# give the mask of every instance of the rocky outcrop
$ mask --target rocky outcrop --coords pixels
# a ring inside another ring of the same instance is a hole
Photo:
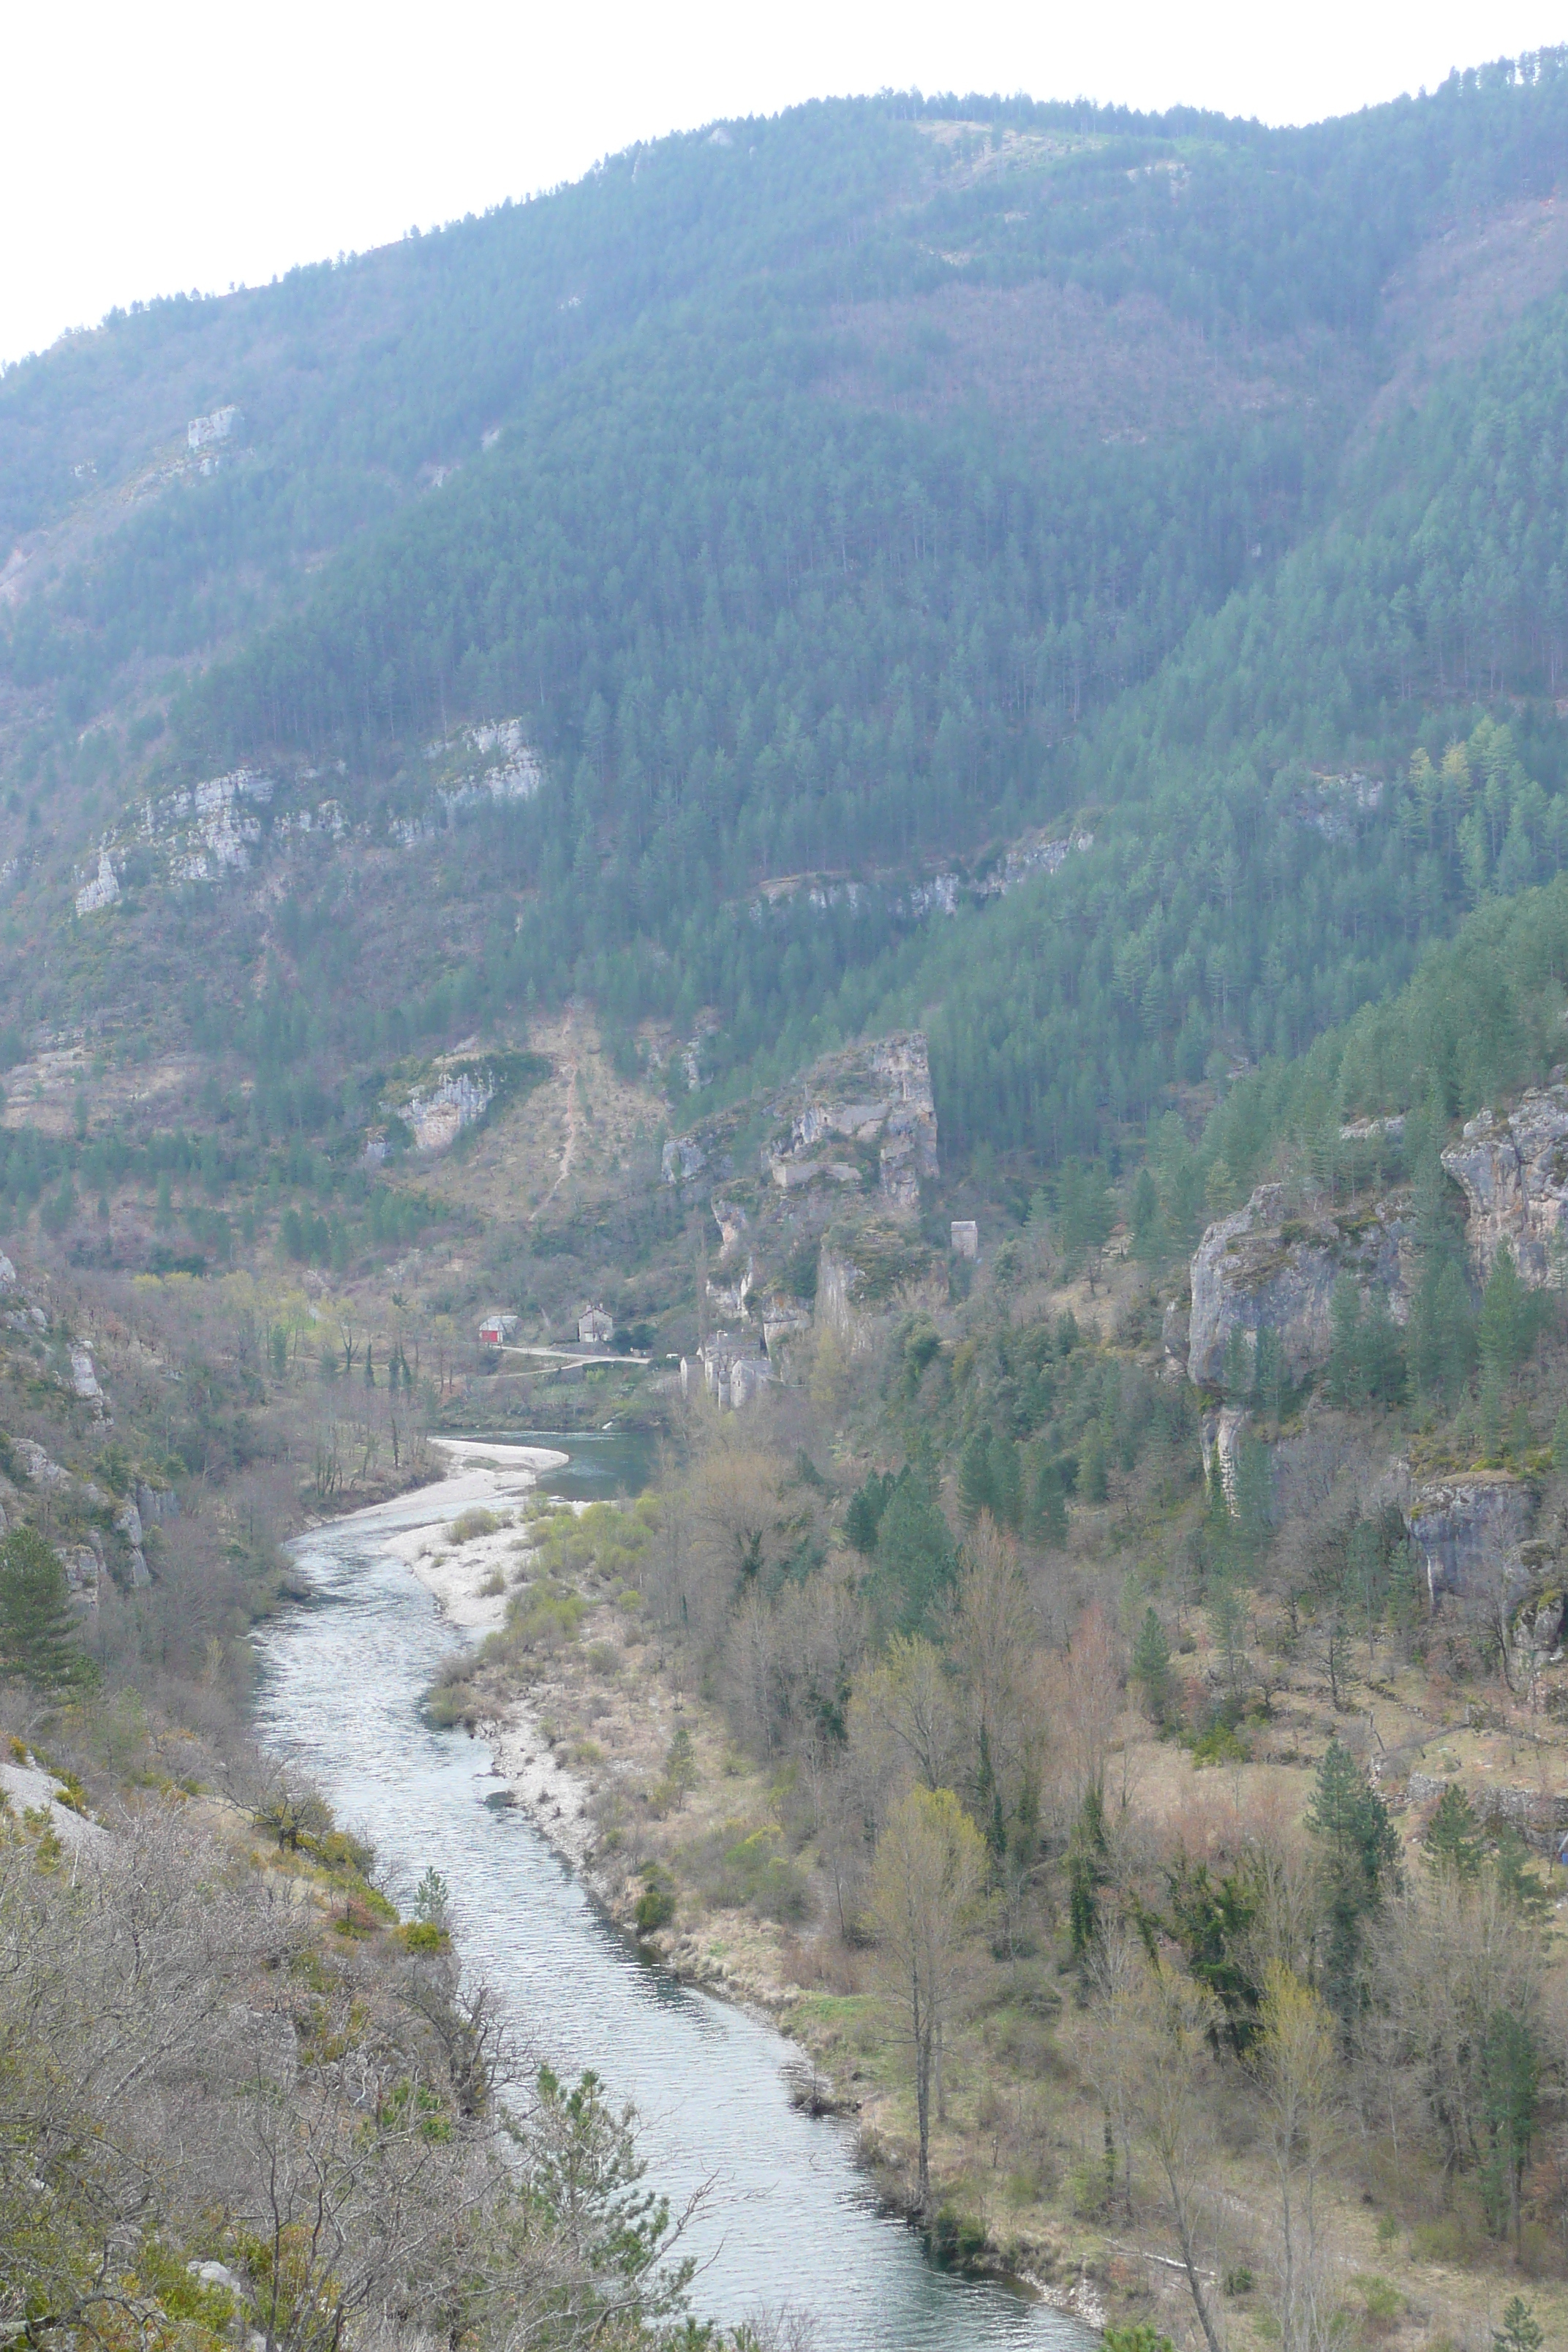
[[[1515,1613],[1512,1629],[1513,1643],[1522,1656],[1538,1664],[1560,1664],[1563,1655],[1563,1640],[1564,1618],[1568,1611],[1568,1599],[1560,1587],[1541,1592],[1524,1602]]]
[[[742,1234],[746,1230],[748,1220],[746,1211],[738,1204],[731,1202],[715,1194],[710,1202],[710,1208],[721,1234],[721,1253],[726,1256],[737,1246]]]
[[[251,808],[270,803],[276,788],[272,777],[242,769],[202,782],[161,804],[155,818],[150,806],[144,829],[149,838],[168,840],[170,878],[176,882],[206,881],[224,872],[244,872],[261,836],[261,823]]]
[[[668,1140],[664,1145],[661,1157],[661,1181],[668,1184],[679,1184],[689,1181],[701,1173],[706,1165],[706,1153],[694,1138],[683,1137]]]
[[[1421,1485],[1411,1496],[1405,1512],[1407,1531],[1423,1552],[1429,1601],[1434,1606],[1440,1596],[1481,1597],[1507,1588],[1529,1586],[1532,1573],[1521,1556],[1534,1522],[1537,1500],[1533,1487],[1507,1473],[1480,1471]]]
[[[764,1349],[772,1360],[792,1340],[809,1331],[812,1326],[812,1307],[804,1301],[774,1291],[763,1300],[762,1314]]]
[[[1216,1475],[1228,1509],[1234,1514],[1237,1507],[1237,1470],[1242,1444],[1252,1416],[1247,1410],[1226,1406],[1205,1412],[1200,1419],[1200,1444],[1205,1486],[1211,1486]]]
[[[82,916],[104,909],[117,903],[121,895],[120,883],[108,850],[100,848],[96,876],[76,892],[75,905],[78,915]]]
[[[862,1320],[854,1305],[853,1294],[859,1278],[859,1269],[852,1263],[824,1247],[819,1257],[814,1320],[832,1330],[839,1338],[856,1341],[861,1334]]]
[[[460,772],[437,796],[449,816],[459,808],[486,800],[503,802],[531,799],[542,786],[545,773],[542,761],[529,739],[525,722],[519,717],[467,728],[427,747],[426,757],[434,761],[453,758]]]
[[[69,1482],[70,1473],[48,1455],[43,1446],[33,1439],[19,1438],[15,1441],[15,1450],[26,1467],[28,1476],[36,1485],[53,1488],[65,1486]]]
[[[1485,1108],[1465,1125],[1460,1141],[1442,1152],[1443,1164],[1466,1193],[1468,1234],[1477,1274],[1484,1282],[1503,1243],[1510,1245],[1521,1277],[1528,1286],[1541,1287],[1552,1278],[1555,1254],[1568,1243],[1563,1210],[1568,1201],[1568,1086],[1528,1090],[1514,1108],[1500,1115]]]
[[[152,1579],[143,1550],[144,1534],[140,1512],[135,1500],[126,1501],[113,1521],[116,1533],[123,1538],[129,1552],[130,1580],[133,1590],[144,1589],[151,1584]]]
[[[744,1265],[731,1283],[716,1283],[710,1277],[705,1286],[708,1300],[718,1314],[737,1321],[745,1319],[749,1313],[749,1302],[755,1274],[754,1261],[749,1255]]]
[[[1289,1218],[1284,1187],[1268,1184],[1257,1189],[1245,1207],[1207,1228],[1192,1262],[1187,1375],[1195,1386],[1213,1388],[1222,1385],[1234,1334],[1239,1332],[1248,1350],[1255,1349],[1258,1332],[1268,1328],[1278,1334],[1289,1378],[1298,1381],[1327,1362],[1331,1337],[1331,1306],[1335,1283],[1348,1272],[1366,1292],[1382,1291],[1397,1323],[1407,1318],[1408,1303],[1402,1262],[1405,1228],[1403,1219],[1386,1204],[1357,1216]]]
[[[781,1191],[802,1190],[820,1178],[845,1186],[860,1183],[860,1170],[855,1163],[820,1151],[822,1146],[839,1137],[864,1150],[876,1148],[879,1190],[884,1202],[901,1215],[919,1213],[921,1182],[938,1174],[938,1136],[926,1038],[921,1032],[900,1033],[834,1056],[811,1074],[805,1098],[791,1118],[788,1139],[764,1147],[763,1167]]]
[[[413,1131],[416,1146],[420,1151],[432,1152],[448,1148],[460,1132],[481,1118],[496,1097],[497,1087],[493,1076],[481,1070],[464,1068],[445,1073],[426,1090],[411,1093],[402,1115]]]

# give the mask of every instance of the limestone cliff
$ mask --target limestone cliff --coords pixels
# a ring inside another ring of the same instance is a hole
[[[1468,1235],[1478,1276],[1484,1282],[1504,1241],[1511,1246],[1522,1280],[1531,1286],[1542,1286],[1551,1277],[1560,1234],[1568,1243],[1563,1207],[1568,1201],[1568,1086],[1528,1090],[1511,1110],[1500,1114],[1485,1108],[1463,1127],[1461,1140],[1442,1152],[1443,1163],[1466,1193]]]
[[[1405,1511],[1406,1528],[1424,1554],[1429,1599],[1434,1604],[1442,1594],[1474,1597],[1503,1586],[1522,1589],[1531,1581],[1531,1572],[1521,1554],[1533,1525],[1538,1498],[1529,1484],[1504,1472],[1478,1471],[1418,1486]]]
[[[1404,1322],[1409,1307],[1402,1265],[1405,1222],[1390,1203],[1353,1214],[1289,1217],[1284,1187],[1271,1183],[1257,1189],[1244,1208],[1207,1227],[1192,1262],[1187,1370],[1193,1384],[1209,1389],[1222,1384],[1233,1333],[1239,1331],[1250,1350],[1266,1327],[1279,1336],[1289,1377],[1297,1381],[1325,1364],[1330,1351],[1331,1293],[1341,1275],[1350,1273],[1365,1291],[1382,1290],[1395,1321]]]
[[[763,1162],[775,1184],[784,1192],[797,1191],[819,1178],[846,1187],[860,1183],[858,1165],[820,1148],[838,1137],[877,1154],[878,1189],[885,1203],[904,1214],[919,1212],[921,1179],[933,1179],[938,1172],[937,1129],[926,1040],[921,1032],[907,1032],[832,1056],[806,1075],[802,1099],[790,1120],[788,1136],[764,1147]]]

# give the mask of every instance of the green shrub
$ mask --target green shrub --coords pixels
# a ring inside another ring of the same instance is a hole
[[[475,1507],[464,1511],[450,1523],[447,1530],[449,1541],[460,1545],[499,1532],[503,1523],[495,1514],[482,1507]]]
[[[984,2223],[973,2216],[960,2213],[952,2205],[944,2205],[939,2211],[931,2226],[931,2250],[937,2260],[964,2267],[973,2266],[987,2250],[989,2240]]]
[[[511,1600],[507,1612],[507,1638],[510,1646],[518,1651],[554,1651],[575,1641],[587,1606],[580,1595],[547,1576],[521,1589]]]
[[[636,1927],[640,1934],[650,1934],[668,1925],[674,1918],[677,1907],[677,1895],[673,1885],[663,1873],[652,1877],[637,1902],[634,1914]]]
[[[1381,2274],[1357,2274],[1351,2282],[1352,2289],[1361,2301],[1365,2320],[1373,2327],[1382,2329],[1392,2326],[1399,2318],[1403,2306],[1403,2298],[1397,2287]]]
[[[1194,1767],[1199,1768],[1247,1761],[1248,1751],[1234,1728],[1222,1721],[1216,1721],[1194,1741],[1192,1750]]]
[[[733,1822],[717,1834],[717,1840],[731,1839],[714,1853],[714,1841],[708,1842],[703,1892],[717,1908],[751,1909],[756,1916],[784,1923],[797,1921],[805,1916],[809,1901],[806,1879],[797,1864],[782,1852],[783,1833],[770,1824],[736,1840]]]

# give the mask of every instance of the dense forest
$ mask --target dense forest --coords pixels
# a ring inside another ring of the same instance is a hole
[[[507,820],[506,862],[525,890],[518,934],[464,985],[470,1008],[552,1001],[569,974],[618,1025],[723,1008],[711,1061],[731,1087],[900,1007],[940,998],[938,1092],[952,1140],[1058,1157],[1115,1147],[1214,1057],[1290,1050],[1398,980],[1468,905],[1555,871],[1564,586],[1559,565],[1563,315],[1549,302],[1349,456],[1345,439],[1380,362],[1374,285],[1439,219],[1543,184],[1561,99],[1556,59],[1447,84],[1435,98],[1308,135],[1005,110],[944,142],[941,110],[817,110],[760,135],[612,165],[566,209],[638,204],[645,177],[667,170],[698,217],[716,174],[742,174],[756,205],[710,229],[745,276],[745,294],[689,273],[668,318],[652,300],[587,352],[557,353],[494,447],[329,569],[306,605],[175,703],[173,743],[188,773],[248,758],[345,756],[369,806],[397,811],[419,793],[419,745],[464,713],[526,712],[551,765],[546,791]],[[838,390],[866,304],[909,293],[932,305],[953,275],[964,287],[1072,279],[1107,301],[1145,291],[1270,380],[1267,397],[1162,436],[1108,436],[918,398],[952,339],[934,308],[905,352],[874,353],[887,387],[879,414]],[[9,650],[18,681],[110,674],[142,624],[178,633],[195,608],[132,531],[110,567],[22,608]],[[1093,854],[940,937],[889,877],[979,860],[1023,827],[1095,810]],[[1413,751],[1440,771],[1454,737],[1471,739],[1484,818],[1454,805],[1413,826],[1404,797]],[[852,909],[746,911],[764,877],[829,870],[871,884]],[[244,536],[239,509],[268,497],[265,467],[180,494]],[[839,250],[843,224],[874,182],[905,194],[872,234]],[[311,1035],[351,1052],[354,1022],[315,1004]],[[922,259],[915,226],[971,248],[960,266]],[[207,556],[190,579],[254,583],[256,568]],[[455,235],[526,237],[510,217]]]

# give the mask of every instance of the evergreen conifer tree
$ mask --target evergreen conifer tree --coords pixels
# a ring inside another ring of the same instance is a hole
[[[1165,1630],[1153,1606],[1147,1607],[1132,1651],[1132,1673],[1142,1687],[1145,1705],[1153,1722],[1163,1725],[1171,1702],[1170,1645]]]
[[[1396,1873],[1399,1842],[1385,1805],[1361,1768],[1337,1739],[1331,1741],[1320,1765],[1314,1794],[1306,1816],[1307,1828],[1324,1842],[1328,1864],[1330,1933],[1325,1975],[1329,2000],[1348,2025],[1358,1997],[1356,1973],[1363,1923],[1378,1907],[1384,1889]]]
[[[1453,1783],[1445,1788],[1434,1815],[1423,1833],[1422,1843],[1427,1862],[1434,1870],[1466,1881],[1479,1876],[1484,1854],[1484,1842],[1472,1806],[1462,1790]]]
[[[1141,1170],[1133,1189],[1131,1208],[1132,1244],[1133,1255],[1143,1261],[1154,1261],[1160,1256],[1160,1205],[1157,1189],[1149,1167]]]
[[[85,1687],[96,1680],[96,1669],[82,1650],[64,1566],[57,1551],[33,1528],[23,1526],[13,1530],[0,1545],[0,1677],[22,1680],[37,1690],[51,1691]]]
[[[959,1483],[960,1507],[965,1523],[972,1524],[983,1509],[995,1512],[996,1504],[990,1434],[983,1428],[974,1431],[965,1444],[960,1462]]]

